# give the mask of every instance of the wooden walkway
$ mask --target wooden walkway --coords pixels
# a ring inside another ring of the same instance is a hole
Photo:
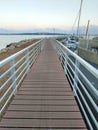
[[[45,45],[44,49],[38,57],[36,61],[31,69],[30,73],[27,76],[22,84],[18,93],[15,97],[8,109],[1,122],[0,123],[0,130],[57,130],[55,129],[62,130],[87,130],[83,119],[76,102],[74,97],[70,86],[65,76],[62,68],[56,53],[53,49],[51,45],[49,43],[51,42],[48,40],[46,40],[47,44]]]

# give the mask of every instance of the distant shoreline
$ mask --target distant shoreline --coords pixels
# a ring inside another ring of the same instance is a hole
[[[43,36],[44,35],[48,35],[46,36],[50,35],[57,36],[55,35],[62,36],[69,36],[74,34],[68,33],[58,33],[54,32],[56,33],[43,32],[30,33],[26,32],[28,33],[24,32],[26,33],[0,33],[0,35],[39,35],[37,36],[42,35]],[[89,37],[98,37],[98,34],[90,34]],[[85,37],[85,34],[80,34],[80,37]],[[76,34],[75,33],[75,35],[76,35]]]
[[[59,33],[0,33],[0,35],[65,35],[67,34]]]

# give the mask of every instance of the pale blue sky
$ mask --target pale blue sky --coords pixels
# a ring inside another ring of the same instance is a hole
[[[54,28],[65,29],[65,30],[72,27],[73,24],[77,14],[79,10],[81,0],[0,0],[0,28],[11,29],[21,30],[41,28],[41,29],[48,28]],[[98,0],[84,0],[83,3],[82,13],[81,20],[81,26],[86,25],[89,18],[90,20],[90,24],[94,25],[98,25]]]

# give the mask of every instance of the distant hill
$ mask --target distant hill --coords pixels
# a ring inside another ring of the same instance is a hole
[[[27,35],[31,35],[29,34],[33,35],[31,34],[37,35],[41,34],[39,35],[44,34],[50,35],[53,34],[65,34],[65,31],[61,29],[56,29],[55,31],[52,29],[41,29],[27,30],[26,31],[22,30],[17,31],[15,30],[9,30],[0,28],[0,35],[5,34],[18,34],[25,35],[23,34]]]
[[[47,35],[51,33],[52,34],[56,33],[57,34],[68,34],[73,33],[71,34],[75,33],[76,35],[77,29],[76,28],[73,30],[70,29],[68,30],[64,28],[65,29],[53,29],[49,28],[43,29],[38,29],[24,30],[26,31],[22,30],[17,31],[19,30],[11,30],[0,28],[0,34],[37,34],[35,33],[40,34],[47,34]],[[90,35],[94,35],[98,34],[98,26],[92,25],[89,27],[89,33]],[[79,31],[81,35],[82,34],[85,34],[86,32],[86,26],[81,26]]]

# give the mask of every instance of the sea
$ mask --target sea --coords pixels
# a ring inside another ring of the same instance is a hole
[[[18,42],[23,40],[34,39],[39,38],[52,37],[56,37],[61,36],[59,35],[0,35],[0,50],[4,48],[6,48],[7,45],[11,43]],[[90,40],[91,39],[95,36],[90,36]],[[62,36],[64,36],[64,35],[60,35]]]
[[[4,48],[6,48],[7,45],[11,43],[18,42],[23,40],[34,39],[39,38],[52,37],[56,36],[57,38],[57,35],[0,35],[0,50]]]

